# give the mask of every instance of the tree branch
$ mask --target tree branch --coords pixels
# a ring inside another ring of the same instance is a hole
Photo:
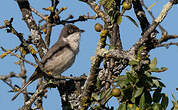
[[[135,53],[138,49],[139,47],[143,45],[143,44],[149,40],[149,36],[155,29],[159,24],[159,23],[163,21],[166,16],[168,12],[172,7],[173,5],[173,1],[172,3],[171,1],[167,3],[163,8],[160,14],[149,27],[143,34],[141,38],[131,47],[129,51],[131,52],[129,53],[135,54]],[[155,36],[155,35],[151,35],[153,39]]]
[[[37,26],[37,24],[36,24],[34,19],[33,18],[32,13],[30,8],[30,4],[29,4],[28,0],[16,0],[18,4],[19,8],[20,8],[22,13],[23,19],[27,25],[31,33],[31,36],[33,40],[33,44],[35,45],[38,50],[40,57],[42,58],[47,51],[46,45],[45,44],[42,38],[41,39],[41,34]]]

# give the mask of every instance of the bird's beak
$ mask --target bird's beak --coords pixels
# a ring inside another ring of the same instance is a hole
[[[81,32],[81,33],[86,31],[83,30],[81,29],[78,31]]]

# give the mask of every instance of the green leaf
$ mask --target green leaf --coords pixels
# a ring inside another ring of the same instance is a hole
[[[161,67],[161,71],[163,72],[169,69],[166,67]]]
[[[116,82],[124,81],[127,80],[127,76],[125,75],[121,75],[117,77]]]
[[[146,91],[144,92],[146,99],[145,103],[150,106],[152,102],[152,97],[150,92],[148,91]]]
[[[111,97],[112,97],[111,92],[111,88],[110,88],[106,90],[103,94],[100,99],[101,100],[101,104],[104,105],[105,105],[105,102],[106,104]]]
[[[161,105],[157,103],[154,103],[152,107],[153,110],[162,110],[161,107]]]
[[[153,83],[157,86],[155,87],[161,88],[166,86],[160,81],[159,80],[161,79],[152,79]]]
[[[152,60],[150,65],[149,66],[151,70],[156,68],[157,62],[157,58],[155,56],[153,60]]]
[[[162,105],[163,109],[166,109],[168,105],[169,99],[168,100],[168,95],[167,94],[163,94],[162,100],[161,103],[161,107]]]
[[[153,83],[157,86],[155,87],[160,87],[160,84],[158,80],[154,79],[153,78]]]
[[[169,69],[165,67],[162,67],[161,69],[154,67],[156,68],[150,68],[150,72],[159,72],[157,73],[162,72],[163,72]]]
[[[129,60],[129,65],[138,65],[140,63],[138,61],[132,60],[130,62]]]
[[[144,73],[147,77],[151,77],[151,73],[149,71],[145,71]]]
[[[160,80],[159,83],[160,87],[167,87],[163,84],[165,83],[162,83]]]
[[[136,91],[133,92],[135,92],[133,96],[135,97],[135,98],[139,96],[143,93],[144,87],[140,87],[142,88],[137,88]]]
[[[126,110],[126,104],[124,103],[122,104],[120,104],[117,110]]]
[[[151,68],[151,71],[149,72],[160,72],[159,68],[154,67],[156,68]]]
[[[135,97],[132,97],[131,100],[132,103],[135,103]]]
[[[120,25],[122,21],[122,16],[120,14],[117,18],[117,24]]]
[[[127,86],[128,83],[129,85],[129,83],[128,79],[126,75],[120,75],[116,80],[118,86],[120,86],[122,88]]]
[[[126,72],[129,82],[134,83],[135,83],[136,79],[133,75],[135,74],[131,74],[134,72]]]
[[[154,6],[155,6],[158,1],[156,1],[156,2],[152,4],[152,5],[147,8],[147,12],[148,11]]]
[[[139,106],[139,110],[145,110],[145,94],[143,93],[140,99]]]
[[[124,17],[128,18],[131,22],[135,24],[136,27],[139,27],[135,20],[131,17],[127,15],[125,16]]]
[[[129,98],[130,100],[133,96],[132,97],[133,91],[133,87],[130,85],[129,84],[126,88],[122,89],[121,90],[121,96],[123,96],[122,100],[123,102],[128,101]]]
[[[162,97],[161,90],[163,89],[159,88],[157,89],[156,90],[153,94],[153,102],[159,103],[159,102]]]
[[[96,93],[92,93],[92,98],[97,101],[99,100],[99,98],[97,94]]]

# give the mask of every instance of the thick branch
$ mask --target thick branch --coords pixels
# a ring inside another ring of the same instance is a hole
[[[159,24],[160,25],[158,25],[162,33],[162,34],[167,33],[165,29]],[[147,10],[150,15],[151,16],[154,21],[155,19],[155,18],[150,10]],[[145,5],[143,0],[141,0],[141,3],[145,9],[148,9],[146,5]]]
[[[120,32],[119,27],[117,23],[114,23],[111,33],[110,43],[112,47],[113,46],[119,50],[122,51],[122,43],[120,37]]]
[[[109,15],[108,15],[100,9],[100,7],[96,4],[95,0],[79,0],[86,3],[93,9],[93,12],[94,10],[96,14],[101,17],[101,19],[105,22],[110,22],[111,21]]]
[[[34,45],[35,45],[38,50],[40,57],[42,58],[47,51],[47,49],[43,40],[41,37],[41,34],[38,28],[36,22],[35,24],[35,20],[33,18],[32,13],[30,8],[30,4],[29,4],[28,0],[16,0],[18,4],[19,8],[20,8],[22,13],[23,19],[27,25],[31,33],[31,36],[33,40]]]
[[[160,14],[155,20],[143,34],[141,38],[131,47],[130,52],[134,54],[135,54],[135,51],[138,50],[139,47],[143,45],[143,44],[149,40],[149,36],[155,29],[159,24],[159,23],[163,21],[167,14],[170,9],[172,8],[173,4],[172,2],[168,2],[163,8]],[[153,34],[152,36],[154,36]]]
[[[135,16],[136,15],[138,20],[139,20],[142,31],[143,32],[148,28],[150,24],[149,23],[147,19],[144,11],[140,2],[140,0],[133,0],[132,3],[133,3],[133,7],[135,12]]]
[[[18,110],[30,110],[30,109],[32,105],[35,101],[37,98],[37,96],[38,98],[41,94],[43,97],[46,92],[46,90],[45,89],[49,86],[45,83],[43,83],[39,86],[41,87],[38,87],[38,88],[28,101],[26,102],[25,103],[23,107]]]
[[[84,88],[83,92],[80,98],[80,102],[79,109],[84,109],[88,108],[88,107],[90,104],[90,99],[92,92],[94,89],[97,78],[97,77],[99,70],[100,63],[102,62],[103,58],[96,53],[103,47],[103,45],[100,40],[101,40],[101,38],[98,42],[97,48],[96,50],[95,57],[94,55],[91,59],[91,67],[89,75],[87,78],[86,82],[85,80]]]

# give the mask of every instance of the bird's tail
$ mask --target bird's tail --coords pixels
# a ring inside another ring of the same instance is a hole
[[[19,93],[15,93],[17,94],[11,99],[12,101],[16,99],[16,98],[20,93],[24,91],[24,89],[34,81],[42,76],[40,74],[42,73],[39,73],[39,72],[35,70],[35,71],[32,75],[27,82],[28,83],[24,83],[26,84],[17,92]]]

